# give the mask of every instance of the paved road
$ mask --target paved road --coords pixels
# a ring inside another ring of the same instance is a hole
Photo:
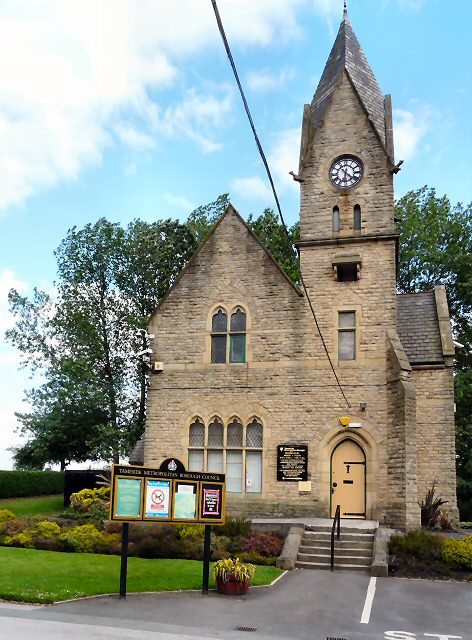
[[[287,574],[273,588],[253,588],[245,598],[228,598],[212,593],[208,596],[193,592],[129,595],[125,602],[113,596],[65,603],[47,607],[0,603],[0,638],[15,640],[110,640],[132,639],[151,640],[213,640],[217,639],[302,640],[411,640],[417,638],[444,640],[472,640],[472,585],[463,583],[424,581],[393,578],[379,578],[374,585],[369,576],[349,573],[298,570]],[[365,603],[369,585],[373,597],[370,615]],[[237,631],[238,627],[252,628],[257,631]],[[361,624],[362,617],[369,622]]]

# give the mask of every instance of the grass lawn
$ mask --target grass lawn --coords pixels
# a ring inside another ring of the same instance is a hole
[[[74,554],[26,549],[0,547],[0,599],[28,602],[49,603],[76,597],[108,593],[119,593],[120,557],[94,554]],[[156,559],[150,560],[132,557],[128,561],[128,573],[127,588],[128,592],[200,589],[202,585],[203,562],[188,560],[168,560]],[[253,581],[255,585],[268,584],[281,574],[280,570],[274,567],[266,567],[258,566]],[[210,588],[214,587],[214,578],[210,571]]]
[[[17,517],[24,517],[40,515],[46,515],[57,514],[63,510],[63,495],[54,495],[52,496],[41,496],[24,498],[4,499],[0,500],[0,509],[8,509],[14,513]]]

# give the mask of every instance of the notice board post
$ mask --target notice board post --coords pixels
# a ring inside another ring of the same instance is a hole
[[[129,531],[129,523],[135,521],[177,523],[205,523],[205,536],[202,592],[208,594],[209,572],[211,549],[211,525],[223,524],[225,519],[225,474],[195,471],[187,471],[181,461],[175,458],[168,458],[162,462],[159,468],[113,464],[112,472],[110,506],[110,520],[123,522],[120,582],[120,597],[126,597],[127,562]]]
[[[129,528],[129,522],[124,522],[122,526],[122,538],[121,559],[120,582],[120,598],[126,598],[127,584],[127,574],[128,552]]]
[[[208,594],[209,580],[210,563],[211,555],[211,525],[205,524],[204,543],[204,548],[203,571],[203,575],[202,594],[206,595]]]

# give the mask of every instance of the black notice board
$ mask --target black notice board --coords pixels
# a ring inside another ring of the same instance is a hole
[[[298,444],[282,444],[277,446],[277,481],[306,481],[308,478],[308,445]]]

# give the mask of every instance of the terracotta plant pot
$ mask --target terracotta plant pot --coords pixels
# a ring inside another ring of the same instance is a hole
[[[223,595],[235,596],[239,596],[247,594],[250,586],[250,580],[241,581],[232,579],[223,580],[221,577],[217,576],[216,579],[216,584],[217,592]]]

